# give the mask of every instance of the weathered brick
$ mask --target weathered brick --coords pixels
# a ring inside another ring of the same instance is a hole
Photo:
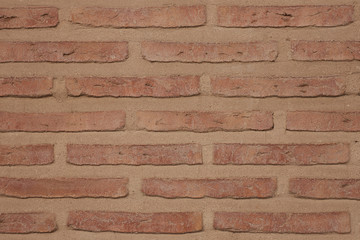
[[[54,162],[54,146],[49,144],[44,144],[40,145],[30,145],[18,146],[0,145],[0,165],[41,165],[50,164]]]
[[[223,131],[265,130],[269,130],[273,128],[273,114],[270,112],[261,112],[257,111],[245,112],[233,112],[229,113],[221,112],[185,112],[163,111],[142,111],[137,113],[137,124],[140,129],[145,129],[149,131],[187,131],[200,132]]]
[[[126,196],[128,193],[127,187],[128,179],[122,178],[100,178],[96,179],[92,178],[61,178],[41,179],[19,178],[0,178],[0,194],[7,196],[23,198],[35,197],[48,198],[59,198],[68,197],[72,198],[89,197],[100,197],[117,198]]]
[[[201,146],[196,144],[161,145],[91,145],[71,144],[67,146],[67,162],[76,165],[97,165],[110,164],[117,165],[115,164],[136,165],[173,165],[186,164],[191,165],[198,164],[202,164],[202,153]]]
[[[308,111],[310,112],[302,111],[297,112],[288,112],[286,126],[287,130],[300,131],[313,131],[317,132],[332,131],[345,131],[349,132],[356,131],[360,131],[360,112],[316,112]]]
[[[68,224],[71,229],[98,232],[106,231],[128,233],[170,233],[174,234],[177,233],[188,233],[202,231],[202,213],[182,212],[140,213],[122,212],[112,212],[90,211],[73,211],[69,213]]]
[[[52,79],[47,77],[7,77],[5,78],[0,78],[0,96],[8,96],[31,97],[41,97],[53,95],[51,91],[53,86]]]
[[[103,96],[122,97],[140,97],[144,96],[155,97],[172,97],[191,96],[200,94],[200,76],[171,76],[169,77],[110,77],[112,78],[96,77],[68,78],[66,80],[66,87],[69,95],[72,96],[83,96],[81,95],[99,97]]]
[[[239,43],[185,43],[163,42],[142,42],[142,54],[145,59],[152,62],[192,62],[196,63],[207,62],[248,62],[271,61],[275,61],[278,54],[277,42],[261,42]]]
[[[238,6],[220,6],[217,8],[218,24],[219,26],[230,27],[302,27],[309,26],[326,27],[346,25],[353,22],[354,6],[335,5],[333,6],[244,6],[246,7]]]
[[[85,62],[115,62],[124,61],[128,56],[127,42],[0,42],[0,62]]]
[[[360,41],[345,41],[341,42],[333,41],[291,41],[292,59],[302,61],[343,61],[360,60]]]
[[[340,96],[345,94],[345,90],[346,88],[344,79],[338,77],[304,78],[269,78],[247,77],[242,77],[238,78],[234,77],[213,77],[211,80],[212,93],[215,95],[229,97],[239,96],[260,97],[270,97],[274,96],[281,97],[307,97],[330,96]]]
[[[229,164],[240,165],[305,165],[328,164],[339,164],[348,162],[350,158],[350,148],[349,144],[215,144],[213,156],[214,156],[214,164],[223,165]]]
[[[58,9],[54,7],[22,7],[20,8],[0,8],[0,29],[5,29],[28,28],[34,28],[55,27],[59,23],[58,14]]]
[[[360,179],[316,179],[298,178],[290,179],[289,186],[289,191],[297,197],[307,198],[322,199],[353,199],[360,200]]]
[[[350,215],[346,212],[335,212],[313,213],[260,213],[262,212],[248,213],[222,212],[215,212],[214,229],[233,232],[246,232],[269,233],[301,233],[305,234],[320,233],[349,233],[351,230]]]
[[[55,215],[50,213],[0,213],[0,233],[47,233],[54,232],[57,228],[55,217]]]
[[[168,198],[177,198],[181,197],[194,198],[201,198],[205,197],[220,198],[268,198],[274,195],[277,187],[277,183],[276,179],[268,178],[250,178],[228,179],[162,179],[152,178],[152,179],[143,179],[142,191],[145,195],[152,196],[158,196]]]
[[[114,111],[112,112],[77,112],[69,113],[71,112],[48,113],[20,113],[0,112],[0,131],[7,132],[13,131],[36,132],[66,132],[89,131],[108,131],[119,130],[123,128],[125,124],[125,113],[122,111]]]
[[[130,27],[162,27],[166,28],[200,26],[206,23],[206,6],[167,6],[165,7],[156,7],[134,8],[108,8],[92,7],[73,9],[71,14],[72,22],[98,27],[99,26],[123,28]]]

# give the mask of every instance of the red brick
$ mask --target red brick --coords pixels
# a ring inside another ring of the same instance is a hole
[[[340,96],[345,94],[345,88],[346,88],[344,79],[336,77],[306,78],[269,78],[247,77],[242,77],[238,78],[234,77],[213,77],[211,80],[212,93],[216,95],[228,97],[240,96],[259,97],[271,97],[275,96],[280,97],[307,97],[330,96]]]
[[[267,233],[301,233],[305,234],[318,233],[348,233],[351,231],[350,216],[348,212],[335,212],[313,213],[263,213],[259,212],[255,213],[246,213],[224,212],[215,212],[214,229],[233,232],[244,232]]]
[[[81,95],[99,97],[103,96],[122,97],[140,97],[144,96],[155,97],[172,97],[191,96],[200,94],[200,76],[172,76],[168,77],[110,77],[112,78],[98,77],[66,78],[66,87],[69,95],[72,96],[83,96]]]
[[[21,8],[0,8],[0,29],[5,29],[28,28],[34,28],[55,27],[59,23],[58,14],[58,9],[53,7],[23,7]]]
[[[183,43],[161,42],[142,42],[142,54],[145,59],[152,62],[194,62],[198,63],[205,62],[248,62],[271,61],[275,61],[278,55],[277,42],[262,42],[240,43]]]
[[[9,96],[32,97],[41,97],[53,95],[51,91],[53,86],[52,78],[42,77],[7,77],[5,78],[0,78],[0,96]]]
[[[12,197],[27,198],[31,197],[52,198],[59,198],[68,197],[72,198],[89,197],[100,197],[117,198],[126,196],[128,193],[127,187],[128,179],[122,178],[100,178],[96,179],[86,178],[63,178],[41,179],[17,178],[0,178],[0,194]]]
[[[45,144],[41,145],[32,145],[16,146],[0,145],[0,165],[43,165],[50,164],[54,162],[54,146],[49,144]]]
[[[77,112],[69,113],[71,112],[47,113],[20,113],[0,112],[0,131],[7,132],[13,131],[36,132],[66,132],[89,131],[106,131],[119,130],[123,128],[125,124],[125,113],[121,111],[115,111],[113,112]]]
[[[302,27],[309,26],[326,27],[346,25],[354,21],[353,20],[354,6],[334,5],[336,6],[248,6],[244,7],[238,6],[221,6],[217,8],[218,24],[219,26],[230,27]]]
[[[124,27],[166,27],[164,28],[183,27],[200,26],[205,24],[206,20],[206,10],[205,6],[167,6],[165,7],[128,8],[110,8],[90,7],[79,9],[73,9],[71,16],[74,23],[78,23],[96,27],[100,26],[121,28]]]
[[[250,178],[228,179],[159,179],[154,178],[150,179],[144,179],[142,187],[142,191],[145,195],[152,196],[158,196],[168,198],[201,198],[205,197],[220,198],[268,198],[274,195],[277,187],[277,183],[276,179],[266,178]]]
[[[220,112],[182,112],[166,111],[162,112],[150,111],[137,112],[137,124],[140,129],[145,129],[149,131],[186,131],[201,132],[224,131],[233,131],[256,130],[269,130],[273,128],[273,114],[270,112],[261,112],[257,111],[245,112],[234,112],[230,113]]]
[[[98,232],[102,232],[106,231],[128,233],[187,233],[202,231],[202,213],[181,212],[141,213],[119,212],[84,211],[73,211],[69,213],[68,224],[71,229]]]
[[[305,165],[328,164],[334,164],[347,163],[350,158],[350,149],[349,144],[271,144],[215,144],[214,149],[214,164],[223,165],[229,164],[240,165]]]
[[[50,213],[0,213],[0,233],[47,233],[53,232],[57,230],[56,220],[55,219],[55,215]]]
[[[290,193],[294,194],[297,197],[319,199],[353,199],[360,200],[360,179],[317,179],[297,178],[293,178],[295,179],[290,179],[289,186]]]
[[[292,41],[291,43],[292,59],[302,61],[343,61],[360,60],[360,41],[346,41],[342,42],[330,41]]]
[[[127,42],[0,42],[0,62],[85,62],[115,62],[124,61],[128,56]]]
[[[301,111],[297,112],[287,112],[287,121],[286,126],[287,130],[302,131],[313,131],[317,132],[334,131],[345,131],[349,132],[356,131],[360,131],[360,112],[312,112]]]
[[[87,145],[71,144],[67,146],[67,162],[76,165],[98,165],[111,164],[115,165],[119,164],[132,165],[175,165],[186,164],[191,165],[198,164],[202,164],[202,150],[200,145],[194,144],[170,145]]]

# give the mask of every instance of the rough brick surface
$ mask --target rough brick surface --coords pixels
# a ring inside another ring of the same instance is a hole
[[[98,97],[102,96],[123,97],[140,97],[144,96],[157,97],[177,97],[198,95],[200,92],[200,76],[171,76],[169,77],[114,77],[108,78],[94,77],[72,78],[66,78],[66,87],[70,96],[93,96]]]
[[[102,197],[117,198],[126,196],[128,193],[127,187],[128,179],[118,178],[91,179],[89,178],[65,178],[43,179],[8,178],[0,178],[0,194],[7,196],[23,198],[35,197],[50,198],[54,198],[69,197],[73,198],[88,197]]]
[[[274,42],[262,42],[240,43],[229,43],[225,44],[221,43],[185,43],[163,42],[142,42],[142,54],[145,59],[152,62],[192,62],[196,63],[207,62],[248,62],[271,61],[275,61],[278,55],[277,44]]]
[[[49,144],[43,144],[41,145],[28,145],[20,146],[0,145],[0,166],[3,165],[41,165],[50,164],[54,162],[54,146]]]
[[[287,130],[302,131],[313,131],[317,132],[332,131],[346,131],[350,132],[355,131],[360,131],[360,112],[310,112],[301,111],[297,112],[288,112],[286,126]]]
[[[146,179],[143,181],[142,190],[145,195],[152,196],[158,196],[168,198],[177,198],[179,197],[196,198],[210,197],[215,198],[268,198],[274,196],[277,186],[276,179],[266,178],[252,178],[230,179],[184,179],[180,180],[176,179],[158,179],[155,178],[151,179]]]
[[[49,233],[55,231],[57,228],[55,217],[55,215],[50,213],[0,213],[0,233]]]
[[[168,6],[166,7],[156,7],[134,8],[109,8],[91,7],[75,9],[72,12],[72,22],[92,26],[119,27],[117,28],[126,27],[163,27],[167,28],[178,27],[183,27],[200,26],[206,23],[206,6]]]
[[[346,41],[342,42],[330,41],[292,41],[291,43],[292,59],[302,61],[343,61],[360,60],[360,41]]]
[[[52,78],[46,77],[8,77],[6,78],[0,78],[0,96],[8,96],[31,97],[42,97],[52,95],[51,90],[53,86]]]
[[[272,129],[273,125],[272,112],[261,112],[257,111],[237,113],[213,112],[172,112],[168,111],[160,112],[143,111],[137,113],[137,124],[140,129],[145,129],[149,131],[187,131],[200,132],[223,131],[234,131],[255,130],[259,130],[259,131]]]
[[[0,62],[67,62],[115,62],[124,61],[128,55],[127,42],[0,42]]]
[[[349,213],[345,212],[308,213],[242,213],[220,212],[215,213],[214,228],[219,230],[235,232],[247,232],[270,233],[301,233],[305,234],[318,233],[349,233],[351,230],[350,217]]]
[[[141,213],[119,212],[83,211],[74,211],[69,213],[68,224],[71,229],[97,232],[110,231],[114,232],[133,233],[184,233],[197,232],[202,230],[202,213],[196,213],[185,212]]]
[[[360,179],[315,179],[297,178],[293,178],[295,179],[290,179],[289,186],[290,193],[294,194],[297,197],[309,198],[320,199],[353,199],[360,200]]]
[[[0,131],[7,132],[14,131],[37,132],[66,132],[89,131],[113,131],[122,129],[125,124],[125,113],[121,111],[114,112],[90,112],[58,113],[20,113],[0,112]]]
[[[229,97],[241,96],[243,97],[247,96],[252,97],[270,97],[274,96],[283,97],[307,97],[330,96],[340,96],[345,94],[345,88],[346,88],[344,79],[336,77],[331,77],[321,78],[317,77],[313,78],[264,78],[250,77],[246,78],[224,77],[213,77],[211,81],[212,93],[215,95]]]
[[[216,144],[214,147],[214,164],[224,165],[228,164],[241,165],[263,165],[267,164],[272,165],[305,165],[328,164],[334,164],[347,163],[350,158],[350,148],[349,144],[282,144]]]
[[[221,6],[217,8],[218,24],[219,26],[230,27],[302,27],[309,26],[326,27],[346,25],[354,21],[353,20],[354,6],[334,6],[246,6],[242,7],[238,6]]]
[[[5,29],[28,28],[35,28],[54,27],[59,23],[58,14],[58,9],[53,7],[22,7],[20,8],[0,8],[0,29]]]
[[[67,146],[67,162],[76,165],[97,165],[110,164],[117,165],[115,164],[136,165],[173,165],[186,164],[190,165],[202,163],[202,153],[201,146],[196,144],[168,145],[90,145],[72,144]]]

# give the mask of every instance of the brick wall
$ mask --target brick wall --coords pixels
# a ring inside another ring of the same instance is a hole
[[[360,2],[356,0],[275,1],[201,0],[192,1],[96,0],[59,1],[31,0],[0,0],[0,240],[86,239],[185,240],[247,239],[256,240],[359,240],[360,234]]]

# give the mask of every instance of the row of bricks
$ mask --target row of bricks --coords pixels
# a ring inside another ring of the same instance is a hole
[[[324,212],[296,213],[242,212],[215,212],[213,219],[213,228],[217,230],[235,232],[279,233],[300,233],[304,234],[327,233],[351,233],[351,218],[349,212]],[[71,211],[68,216],[67,225],[70,229],[77,230],[95,232],[147,233],[161,233],[174,234],[198,232],[203,231],[203,224],[202,213],[198,212],[163,212],[149,213],[127,212],[80,211]],[[0,214],[0,233],[16,233],[53,232],[57,230],[56,218],[54,214],[41,212],[42,213],[6,213]]]
[[[80,96],[103,97],[157,97],[161,98],[166,97],[173,97],[194,96],[202,94],[200,84],[200,76],[174,76],[144,77],[64,77],[67,95],[74,97]],[[270,77],[218,77],[210,77],[211,81],[211,94],[215,96],[232,97],[310,97],[330,96],[333,97],[354,94],[346,90],[347,86],[346,81],[344,77]],[[23,97],[43,97],[53,95],[53,79],[49,77],[6,77],[0,79],[0,96]]]
[[[304,27],[308,26],[327,27],[348,25],[354,21],[354,6],[348,5],[322,5],[316,6],[313,5],[309,6],[217,6],[217,26],[226,27]],[[175,6],[155,7],[133,8],[110,8],[92,7],[72,9],[70,21],[76,24],[80,24],[95,27],[113,27],[117,28],[138,27],[158,27],[167,28],[190,27],[202,26],[206,24],[207,20],[207,16],[206,6],[202,5],[196,5],[194,6]],[[53,27],[57,26],[59,22],[58,9],[54,7],[24,7],[22,8],[4,8],[0,9],[0,14],[3,16],[0,22],[0,29],[33,28]]]
[[[263,131],[270,130],[274,128],[273,113],[268,111],[223,112],[211,112],[191,111],[187,112],[165,111],[138,111],[136,115],[137,130],[157,131],[161,132],[168,131],[211,132],[218,131],[244,131],[248,130]],[[0,132],[70,132],[93,131],[116,131],[124,129],[125,125],[126,115],[124,111],[109,111],[107,112],[68,112],[46,113],[26,113],[0,112]],[[295,111],[286,113],[286,130],[295,131],[331,132],[338,131],[353,132],[360,131],[360,112],[327,112],[305,111]]]
[[[147,196],[154,196],[166,198],[202,198],[206,197],[222,199],[223,198],[243,199],[254,198],[270,198],[276,196],[277,184],[277,178],[251,178],[243,177],[241,178],[213,179],[181,179],[159,178],[151,178],[143,179],[142,186],[142,193]],[[26,178],[6,178],[4,177],[0,179],[0,194],[4,196],[22,198],[101,198],[118,198],[128,196],[129,192],[127,186],[129,179],[125,178],[44,178],[40,179]],[[299,198],[322,199],[349,199],[360,200],[360,179],[327,179],[305,178],[291,178],[289,181],[289,193]]]
[[[200,63],[207,62],[211,63],[232,62],[275,62],[279,53],[278,47],[278,43],[274,41],[264,42],[199,43],[159,42],[153,41],[141,42],[141,53],[144,59],[153,62],[185,62]],[[104,63],[125,61],[129,56],[128,42],[19,42],[0,42],[0,43],[0,63],[15,62],[63,62],[67,63],[74,62],[84,63],[95,62]],[[295,41],[294,39],[291,43],[291,59],[298,61],[345,61],[360,60],[360,41]]]
[[[329,164],[343,164],[350,161],[350,145],[343,143],[335,143],[333,144],[214,144],[213,157],[213,164],[218,165],[306,165]],[[202,146],[198,144],[179,144],[157,145],[101,145],[69,144],[67,147],[67,162],[76,165],[153,165],[157,166],[176,165],[192,165],[203,164],[202,153]],[[46,165],[55,162],[54,145],[48,144],[40,144],[38,145],[24,145],[20,146],[0,145],[0,165],[5,166],[28,165]]]

